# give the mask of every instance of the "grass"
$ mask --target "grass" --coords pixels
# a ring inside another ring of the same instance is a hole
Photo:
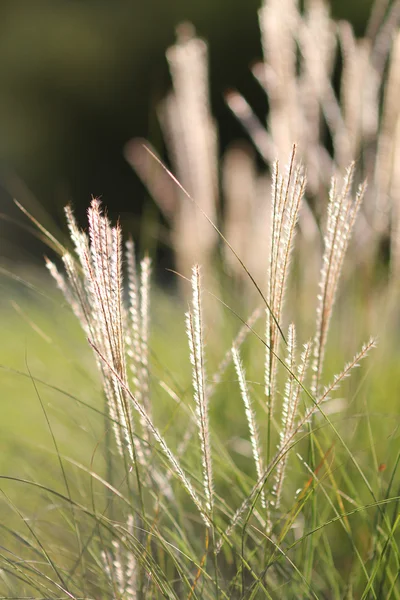
[[[277,355],[275,404],[272,417],[261,373],[270,374],[261,316],[243,342],[234,344],[233,358],[212,395],[213,374],[242,324],[239,317],[203,291],[198,268],[192,274],[193,295],[185,321],[191,344],[185,341],[184,303],[157,293],[149,314],[137,300],[138,287],[131,246],[127,244],[130,317],[121,310],[126,362],[134,361],[132,378],[124,379],[120,356],[108,350],[96,321],[96,309],[108,318],[107,297],[86,280],[84,294],[98,293],[103,305],[81,296],[82,306],[93,307],[83,327],[91,336],[92,353],[67,305],[52,293],[33,302],[16,288],[8,293],[12,303],[2,308],[6,344],[1,361],[6,420],[2,436],[7,447],[2,464],[2,593],[4,597],[61,598],[256,598],[261,597],[370,598],[398,597],[398,536],[397,532],[399,489],[395,385],[396,354],[393,348],[376,349],[366,368],[355,372],[328,403],[319,404],[325,392],[311,393],[312,378],[304,376],[306,362],[296,370],[293,326],[285,338],[291,354],[283,347]],[[357,283],[346,280],[346,293],[339,297],[335,325],[321,383],[330,386],[349,340],[349,327],[360,337],[367,326]],[[109,227],[97,201],[92,202],[91,237]],[[289,291],[288,308],[306,326],[311,305],[294,304]],[[144,331],[135,339],[135,332],[151,315],[155,323],[148,346]],[[134,426],[130,435],[125,415],[116,419],[114,410],[124,410],[125,401]],[[368,326],[385,325],[379,314],[370,316]],[[70,270],[73,286],[84,272]],[[111,255],[100,269],[115,269]],[[393,323],[388,298],[387,329]],[[98,381],[96,359],[106,395]],[[336,378],[339,384],[346,373],[345,368]],[[350,360],[354,347],[344,353]],[[191,347],[192,381],[189,354]]]
[[[253,71],[269,98],[268,128],[264,129],[238,92],[229,94],[227,103],[242,123],[267,166],[263,176],[256,171],[254,157],[241,146],[229,151],[222,164],[223,219],[218,220],[216,129],[209,106],[206,79],[206,46],[187,25],[179,29],[177,43],[168,53],[175,90],[159,112],[170,141],[174,178],[151,149],[134,142],[125,150],[128,158],[148,185],[170,223],[170,237],[179,274],[179,290],[170,295],[152,288],[152,264],[147,255],[138,259],[132,240],[123,239],[120,224],[111,224],[99,199],[92,199],[83,231],[76,222],[71,207],[65,208],[70,241],[64,248],[31,216],[53,253],[46,265],[62,294],[41,275],[5,275],[1,311],[0,369],[2,400],[0,475],[0,597],[93,600],[313,598],[324,599],[400,599],[398,393],[398,222],[395,147],[388,133],[397,121],[392,84],[397,80],[394,8],[375,11],[364,46],[354,39],[348,26],[341,23],[336,36],[325,4],[312,2],[302,14],[293,0],[283,9],[275,0],[268,0],[259,11],[265,62]],[[332,48],[338,41],[343,52],[340,99],[330,83],[335,65]],[[354,73],[365,76],[366,91],[381,90],[381,96],[359,95],[360,83]],[[317,68],[311,51],[317,34],[321,57]],[[359,118],[367,109],[375,114],[376,128]],[[290,152],[287,133],[305,135]],[[382,32],[393,35],[393,45],[382,44]],[[283,49],[280,55],[272,42],[276,33]],[[383,243],[390,248],[388,261],[381,258]],[[324,131],[332,144],[331,154],[325,149]],[[389,67],[377,71],[379,60]],[[272,163],[272,150],[281,160]]]

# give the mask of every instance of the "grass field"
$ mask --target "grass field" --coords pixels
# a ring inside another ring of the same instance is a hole
[[[177,283],[172,293],[155,287],[150,258],[138,254],[128,234],[109,221],[105,207],[94,197],[89,204],[87,223],[76,223],[71,206],[65,212],[70,241],[64,247],[30,215],[52,258],[39,271],[1,270],[0,419],[0,597],[10,599],[148,600],[161,598],[195,600],[318,599],[331,600],[400,600],[399,347],[400,210],[398,89],[400,57],[398,3],[377,3],[363,40],[356,40],[349,24],[333,22],[323,0],[306,1],[304,11],[295,0],[265,0],[259,14],[264,61],[252,69],[269,103],[266,128],[237,91],[229,92],[226,101],[259,155],[241,143],[219,157],[217,125],[212,116],[207,83],[207,46],[187,23],[178,29],[177,42],[167,53],[174,88],[159,110],[173,172],[169,172],[147,141],[132,140],[124,154],[148,188],[163,214],[161,223],[143,223],[146,234],[153,231],[173,249]]]
[[[44,269],[21,277],[35,286],[35,290],[3,277],[1,365],[2,425],[1,484],[2,568],[2,597],[119,598],[197,597],[260,598],[266,597],[367,598],[398,598],[398,537],[399,461],[398,360],[396,291],[377,281],[365,300],[365,275],[344,276],[333,319],[324,371],[324,383],[328,384],[371,332],[380,338],[376,348],[327,403],[298,434],[290,454],[279,509],[274,507],[273,484],[278,459],[265,481],[271,525],[264,521],[260,497],[251,501],[245,529],[242,521],[230,535],[215,563],[215,544],[196,509],[156,440],[139,434],[151,450],[151,468],[169,481],[148,480],[140,464],[141,501],[130,458],[118,453],[93,353],[68,305],[54,289]],[[154,291],[150,308],[149,375],[153,422],[174,452],[181,457],[180,463],[205,503],[201,490],[202,452],[197,439],[184,313],[187,304],[176,296]],[[210,446],[212,454],[216,512],[214,536],[223,531],[235,511],[250,493],[256,477],[249,431],[236,370],[229,364],[209,405]],[[241,348],[262,452],[266,456],[269,436],[274,456],[280,427],[279,407],[269,429],[263,382],[264,356],[263,317],[252,328]],[[206,369],[209,382],[249,312],[249,302],[235,298],[235,314],[204,290]],[[316,307],[300,290],[296,272],[289,286],[286,312],[300,324],[299,336],[305,336]],[[278,408],[285,390],[286,374],[281,368],[278,374]],[[227,278],[222,279],[221,297],[236,298]],[[178,449],[191,426],[183,455]],[[134,563],[134,592],[128,585]]]

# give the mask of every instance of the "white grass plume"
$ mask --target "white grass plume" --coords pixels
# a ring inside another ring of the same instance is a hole
[[[161,124],[168,142],[170,154],[180,182],[199,203],[206,214],[216,223],[217,189],[217,166],[218,162],[217,149],[217,132],[210,108],[208,81],[207,45],[204,41],[195,36],[194,28],[189,24],[182,24],[177,30],[177,43],[168,49],[167,56],[173,84],[173,91],[166,100],[160,110]],[[179,271],[186,274],[195,262],[201,259],[205,269],[217,241],[215,232],[195,209],[178,190],[178,200],[172,222],[172,236]]]
[[[122,263],[121,230],[120,226],[112,227],[107,217],[102,213],[100,200],[93,198],[88,211],[89,229],[88,235],[78,229],[71,207],[65,209],[69,231],[80,263],[79,268],[70,254],[66,253],[63,259],[68,278],[68,283],[59,273],[54,264],[47,260],[48,268],[80,321],[85,332],[95,343],[124,382],[126,377],[124,329],[124,309],[122,301]],[[117,446],[121,454],[127,448],[131,460],[134,460],[133,425],[130,407],[125,395],[108,368],[102,363],[97,361],[102,377],[109,413],[112,419]]]
[[[359,367],[360,361],[366,357],[370,350],[376,346],[376,342],[375,338],[371,338],[368,342],[363,345],[361,349],[350,362],[346,364],[342,371],[337,375],[336,375],[331,383],[325,387],[313,406],[306,412],[305,416],[301,418],[300,423],[296,426],[296,431],[298,431],[300,426],[302,426],[311,419],[311,418],[318,410],[322,403],[330,399],[330,394],[337,389],[340,384],[345,378],[349,377],[353,369]]]
[[[240,391],[245,408],[245,412],[249,430],[254,462],[256,468],[257,478],[260,479],[264,470],[263,460],[259,440],[256,416],[253,409],[250,397],[246,380],[244,368],[237,348],[233,346],[232,349],[232,355],[235,368],[239,383]],[[264,489],[261,492],[261,502],[264,509],[267,509],[267,504]]]
[[[351,189],[354,173],[354,164],[350,164],[344,179],[342,190],[338,192],[336,179],[332,179],[328,208],[328,217],[324,241],[325,247],[322,262],[317,309],[317,319],[313,353],[313,378],[311,390],[314,396],[318,396],[318,392],[323,366],[327,338],[339,281],[345,256],[358,212],[365,193],[365,184],[359,187],[354,202],[351,198]]]
[[[127,347],[128,367],[132,375],[132,388],[136,398],[145,406],[147,414],[151,415],[151,407],[149,389],[149,350],[148,346],[149,326],[149,318],[151,262],[149,257],[145,257],[140,263],[139,277],[137,272],[135,250],[133,240],[127,240],[125,256],[126,256],[128,280],[128,294],[129,302],[125,342]],[[141,423],[144,437],[148,442],[148,432],[145,426]]]
[[[279,351],[280,337],[277,323],[281,326],[284,302],[284,295],[286,287],[296,225],[301,201],[305,192],[306,179],[301,166],[295,167],[296,146],[293,146],[286,177],[280,174],[278,162],[274,167],[272,182],[272,208],[267,300],[275,319],[271,318],[270,311],[266,311],[266,331],[265,382],[265,392],[269,409],[269,418],[272,418],[274,406],[276,378],[276,355]]]
[[[200,270],[198,265],[193,266],[191,282],[192,284],[192,311],[189,310],[186,315],[186,328],[189,342],[190,356],[192,367],[192,378],[196,408],[197,422],[201,448],[203,471],[204,490],[207,503],[207,509],[211,515],[213,508],[213,484],[212,463],[209,428],[208,401],[206,392],[205,377],[205,365],[201,300]]]

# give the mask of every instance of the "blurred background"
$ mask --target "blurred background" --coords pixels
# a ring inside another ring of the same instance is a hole
[[[144,136],[165,156],[156,110],[171,85],[164,51],[175,41],[175,27],[182,21],[190,20],[198,32],[209,44],[212,111],[218,121],[221,152],[234,138],[243,137],[242,129],[225,105],[223,94],[229,88],[239,89],[264,122],[266,111],[265,97],[248,66],[261,57],[260,37],[257,19],[258,0],[204,0],[195,2],[154,0],[143,2],[133,0],[1,0],[0,10],[0,212],[7,217],[0,222],[0,257],[14,261],[42,260],[43,247],[10,222],[10,218],[23,219],[11,200],[15,196],[54,232],[56,225],[65,231],[62,207],[69,201],[73,202],[79,218],[83,219],[91,195],[101,195],[113,218],[121,214],[125,225],[137,236],[141,212],[152,201],[123,156],[124,145],[133,137]],[[364,31],[371,5],[370,0],[332,0],[331,5],[333,16],[350,20],[359,36]]]

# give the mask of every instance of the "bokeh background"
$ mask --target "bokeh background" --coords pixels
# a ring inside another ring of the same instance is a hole
[[[0,8],[0,211],[8,217],[0,222],[0,254],[5,260],[22,261],[41,258],[43,248],[9,221],[9,217],[22,220],[11,199],[16,197],[53,231],[64,226],[62,207],[71,200],[82,219],[91,195],[101,195],[113,218],[121,214],[126,226],[137,236],[140,229],[140,215],[151,200],[123,156],[124,145],[133,137],[145,136],[163,153],[163,144],[156,113],[157,106],[168,90],[170,83],[165,51],[175,40],[175,28],[180,22],[190,20],[209,45],[212,110],[218,121],[221,151],[233,139],[243,136],[243,132],[225,105],[223,94],[229,88],[238,88],[263,120],[266,112],[265,97],[250,72],[249,65],[262,56],[257,18],[258,0],[208,0],[188,2],[184,0],[33,0],[2,0]],[[358,35],[364,31],[371,5],[370,0],[335,0],[330,4],[335,17],[350,19]]]

